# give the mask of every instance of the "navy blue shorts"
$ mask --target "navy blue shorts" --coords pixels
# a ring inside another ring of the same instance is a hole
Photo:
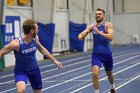
[[[111,52],[110,54],[105,54],[93,53],[92,56],[92,66],[96,65],[100,67],[98,68],[101,68],[103,62],[103,64],[106,72],[107,71],[111,71],[113,68],[113,60]]]
[[[24,81],[26,84],[28,80],[29,80],[33,89],[37,90],[42,89],[42,80],[39,68],[36,68],[36,69],[29,71],[25,71],[17,69],[14,70],[15,78],[15,83],[17,83],[19,81]]]

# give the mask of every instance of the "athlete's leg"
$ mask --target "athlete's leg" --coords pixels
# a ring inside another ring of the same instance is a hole
[[[24,81],[18,81],[16,84],[17,93],[25,93],[26,87],[26,85]]]
[[[93,88],[94,86],[95,93],[99,93],[99,71],[102,63],[98,54],[92,54],[92,74]]]
[[[109,83],[110,81],[111,89],[115,88],[114,87],[114,76],[112,71],[106,71],[106,73],[108,77]]]
[[[106,73],[108,77],[108,79],[110,83],[110,93],[115,93],[115,89],[114,80],[114,76],[112,71],[106,71]]]
[[[15,81],[16,85],[17,93],[25,93],[27,80],[27,76],[25,72],[20,70],[14,70],[15,76]]]
[[[113,69],[113,61],[111,53],[110,55],[104,55],[104,59],[103,64],[105,68],[106,73],[108,77],[108,79],[110,83],[110,85],[111,93],[115,93],[115,89],[114,80],[114,76],[112,71]]]
[[[95,65],[93,66],[92,67],[92,78],[94,90],[99,90],[99,76],[98,78],[99,74],[99,66]]]
[[[42,93],[42,90],[41,89],[37,90],[34,89],[33,92],[36,93]]]
[[[42,80],[39,68],[35,69],[29,72],[28,74],[29,80],[30,82],[34,93],[43,93],[41,92],[42,90]]]

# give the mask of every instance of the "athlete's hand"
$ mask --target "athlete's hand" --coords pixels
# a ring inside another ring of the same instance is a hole
[[[99,31],[97,27],[93,25],[92,24],[92,29],[97,33],[99,33]]]
[[[58,69],[61,69],[62,67],[62,63],[58,61],[53,62],[57,65]]]
[[[87,28],[88,34],[93,28],[93,24],[92,24],[88,26]]]

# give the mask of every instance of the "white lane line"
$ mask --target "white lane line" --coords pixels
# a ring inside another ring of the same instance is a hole
[[[62,64],[66,63],[77,60],[83,58],[90,57],[92,55],[88,56],[80,57],[68,60],[62,62],[64,63]],[[123,54],[121,52],[120,53],[116,53],[112,55],[122,54],[123,55],[119,55],[118,57],[125,56],[129,55],[134,54],[140,53],[140,52],[136,52],[132,53],[134,52]],[[0,79],[12,76],[15,74],[7,74],[9,75],[4,75],[0,77]],[[51,65],[41,66],[40,67],[40,68],[44,68],[49,67],[55,65],[53,64],[49,64]],[[128,52],[129,52],[129,51],[128,50]]]
[[[93,80],[91,79],[87,79],[83,80],[72,80],[72,82],[88,82]],[[47,80],[42,82],[63,82],[68,80],[53,80],[49,81],[51,80]],[[131,79],[123,79],[119,78],[121,79],[115,79],[115,81],[127,81]],[[108,81],[107,77],[106,79],[102,80],[104,81]],[[136,80],[140,80],[140,78],[136,78]],[[116,87],[116,89],[117,89],[117,88]]]
[[[79,57],[77,58],[64,61],[63,60],[63,64],[73,61],[85,58],[89,57],[91,56],[86,56],[82,57]],[[7,74],[9,75],[4,75],[0,77],[0,79],[12,76],[15,74]],[[51,64],[49,65],[41,66],[38,68],[44,68],[49,67],[54,65],[55,64]]]
[[[62,69],[68,67],[79,64],[80,63],[86,63],[87,61],[91,61],[91,59],[87,59],[89,60],[86,60],[78,62],[65,66],[62,67]],[[44,71],[40,74],[43,74],[51,71],[58,70],[58,68],[56,68],[46,71]]]
[[[130,79],[126,82],[123,82],[122,84],[115,88],[115,90],[117,90],[122,87],[123,87],[129,83],[135,80],[140,77],[140,75],[139,75],[135,76],[135,77]],[[110,93],[109,91],[108,93]]]
[[[120,88],[133,81],[140,77],[140,75],[137,76],[126,82],[122,84],[115,88],[117,90]]]
[[[117,63],[113,64],[115,65],[116,64],[116,65],[120,63],[122,63],[126,61],[130,60],[136,57],[140,56],[140,55],[136,55],[138,56],[134,56],[124,60],[120,61]],[[17,88],[11,88],[11,89],[3,91],[4,92],[10,91],[15,89]],[[83,76],[90,74],[91,74],[91,72],[86,74]],[[13,82],[14,80],[10,81],[6,81],[9,82]],[[101,69],[103,69],[102,67]],[[29,85],[28,83],[27,85]],[[117,57],[117,56],[116,55],[116,57]],[[114,56],[114,58],[115,58],[115,57]],[[91,60],[91,59],[90,58],[90,60]],[[5,83],[6,83],[6,82],[5,81]],[[2,82],[2,84],[3,84],[3,83]]]
[[[44,81],[51,78],[63,75],[69,73],[82,69],[88,67],[92,66],[90,65],[85,65],[87,66],[83,66],[79,68],[70,70],[71,71],[67,71],[63,73],[62,73],[52,76],[51,76],[47,78],[43,78],[42,80],[44,80]],[[119,62],[123,62],[122,63],[126,61],[130,60],[136,57],[139,57],[137,56],[133,56],[135,57],[131,57],[123,61],[123,60]],[[82,63],[86,61],[86,62],[90,60],[83,60],[85,61],[81,62]],[[113,58],[118,58],[118,56],[117,56]],[[140,56],[140,55],[139,54],[139,56]],[[119,57],[120,57],[120,56],[119,55]],[[102,68],[101,67],[101,69],[102,69]]]
[[[57,92],[60,93],[68,93],[66,91],[72,90],[74,88],[78,87],[78,86],[86,84],[88,82],[82,82],[84,83],[79,83],[81,84],[74,86],[69,87],[71,88],[65,88],[67,89]]]
[[[82,63],[87,63],[85,62],[92,60],[90,59],[88,60],[81,61],[73,64],[72,64],[62,67],[64,68],[68,67]],[[0,85],[5,84],[12,82],[16,81],[15,80],[12,80],[8,81],[0,83]],[[57,70],[57,68],[53,69],[46,71],[40,73],[42,74],[52,71]],[[45,78],[42,80],[44,80],[54,77],[53,75],[52,77]],[[59,76],[59,75],[60,74],[56,75]]]
[[[73,63],[74,64],[68,65],[68,66],[63,66],[63,68],[61,69],[75,65],[80,63],[82,63],[86,61],[91,61],[91,58],[89,60],[86,60],[81,62]],[[54,70],[59,70],[57,68],[51,69],[51,70],[43,71],[43,72],[41,72],[41,74],[47,73],[47,72],[54,71]],[[131,53],[130,54],[124,54],[124,55],[115,56],[115,57],[113,57],[113,59],[119,58],[119,57],[127,56],[127,55],[131,55]],[[133,59],[133,58],[138,57],[137,55],[129,58],[127,60]],[[133,53],[132,53],[133,54]],[[139,56],[140,56],[140,55]]]
[[[69,73],[82,69],[90,66],[91,65],[85,65],[87,66],[83,66],[79,68],[68,71],[63,73],[52,76],[47,78],[43,78],[42,80],[46,80],[51,78],[63,75]]]
[[[139,63],[137,63],[128,67],[121,70],[113,74],[115,75],[129,69],[135,66],[140,65],[140,61]],[[75,90],[69,93],[74,93],[83,89],[87,87],[92,85],[92,83],[89,84]],[[107,76],[99,80],[100,81],[107,79]]]
[[[70,82],[84,82],[93,81],[90,79],[88,80],[73,80]],[[42,81],[45,82],[64,82],[69,80],[58,80],[60,81],[56,80],[52,80],[50,81]]]
[[[69,63],[69,62],[81,59],[83,59],[91,56],[87,55],[87,56],[81,57],[76,58],[67,60],[62,62],[62,64]],[[41,66],[40,69],[53,66],[55,64],[49,64],[51,65]]]
[[[76,87],[80,88],[78,87],[83,86],[85,85],[84,84],[85,84],[86,85],[86,84],[91,83],[91,81],[87,81],[87,80],[91,80],[89,79],[86,80],[84,78],[83,82],[85,80],[85,83],[81,83],[77,84],[74,86],[66,89],[62,91],[59,91],[59,93],[61,93],[65,92],[69,90],[73,90],[77,88]],[[122,67],[121,67],[114,69],[114,72],[119,71],[119,70],[124,68],[130,65],[132,65],[132,63],[135,64],[136,63],[140,61],[138,60],[133,63],[134,62],[130,63],[126,66]],[[123,79],[117,78],[117,80],[115,77],[115,81],[121,81],[125,79]],[[102,77],[106,75],[107,74],[103,73],[99,76]],[[104,79],[103,81],[108,81],[108,79]],[[104,92],[102,93],[106,93],[108,92]],[[125,80],[127,80],[126,78]],[[129,78],[129,80],[130,80],[130,79]]]
[[[90,59],[88,60],[83,60],[85,61],[75,63],[67,66],[63,66],[63,68],[69,67],[74,65],[88,61],[92,60]],[[52,71],[57,70],[57,68],[55,68],[53,69],[41,72],[41,74],[42,74]],[[0,83],[0,85],[3,84],[5,84],[10,83],[16,81],[14,80],[10,80],[5,82]],[[115,56],[114,59],[117,58],[124,56],[125,55],[118,55],[120,56]],[[134,58],[138,56],[134,56],[133,55],[132,60]],[[48,80],[50,78],[54,77],[53,75],[52,77],[48,77]],[[128,54],[124,54],[126,55],[130,55],[132,53]],[[45,80],[47,79],[47,78],[42,79]],[[132,58],[128,58],[130,59],[126,59],[129,60]],[[60,74],[56,75],[56,76],[60,76],[58,75]],[[89,66],[90,66],[90,65],[89,64]]]
[[[64,61],[63,65],[65,63],[71,62],[71,61],[74,61],[82,58],[85,58],[90,56],[80,57],[75,59],[72,59],[72,60],[67,60],[67,61]],[[132,54],[137,54],[137,53],[127,53],[127,54],[123,54],[123,55],[116,56],[112,58],[119,58],[119,57],[123,57],[123,56],[132,55]],[[8,77],[13,76],[14,74],[5,75],[0,77],[0,79]],[[46,67],[53,66],[54,64],[47,65],[42,67],[42,66],[40,68],[46,68]],[[57,68],[52,69],[50,71],[57,70]],[[7,81],[7,82],[13,82],[15,80]],[[41,74],[46,73],[46,72],[43,72]],[[117,54],[117,53],[116,53]],[[48,71],[47,71],[48,72]]]
[[[74,78],[70,79],[67,81],[53,85],[49,87],[42,89],[42,91],[49,89],[62,84],[66,83],[78,78],[85,76],[89,74],[91,74],[91,72],[84,74]],[[127,59],[126,59],[117,63],[114,64],[114,65],[124,62],[128,60],[130,60],[130,58],[129,58]],[[134,56],[136,57],[140,56],[140,55],[136,55],[138,56]],[[101,69],[103,69],[102,67]],[[132,58],[131,57],[131,59],[132,59]]]
[[[118,62],[113,65],[115,65],[125,62],[134,58],[140,56],[140,55],[136,55],[138,56],[134,56],[124,60]],[[16,89],[17,88],[11,88],[11,89],[3,91],[3,93]],[[81,76],[79,76],[79,78],[85,76],[89,74],[91,74],[91,72],[86,74],[85,74]],[[103,69],[102,67],[101,70]],[[31,84],[26,84],[29,85]],[[70,81],[71,81],[71,80],[70,79]]]

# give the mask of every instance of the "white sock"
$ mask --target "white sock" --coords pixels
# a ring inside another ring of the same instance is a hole
[[[99,93],[99,89],[94,91],[96,92],[94,93]]]
[[[115,85],[113,84],[111,84],[110,87],[110,89],[115,89]]]

